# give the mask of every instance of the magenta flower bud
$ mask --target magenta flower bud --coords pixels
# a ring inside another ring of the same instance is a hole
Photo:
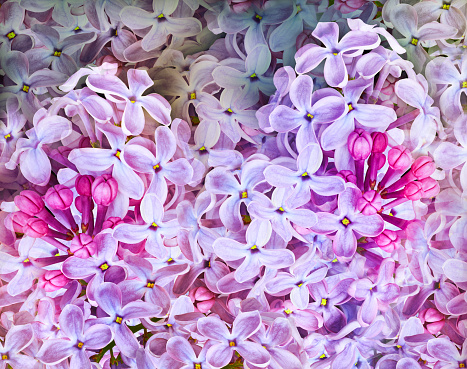
[[[14,202],[17,207],[23,212],[29,215],[34,216],[39,213],[44,209],[45,205],[43,200],[41,196],[37,192],[29,190],[24,190],[19,195],[14,198]]]
[[[430,334],[434,335],[438,334],[443,327],[445,323],[445,316],[437,310],[433,308],[429,308],[421,311],[420,312],[418,317],[426,329]]]
[[[94,181],[94,177],[90,175],[79,175],[76,179],[75,183],[75,187],[78,194],[82,196],[86,196],[91,197],[92,195],[92,185]]]
[[[69,208],[73,202],[73,193],[67,186],[63,185],[56,185],[53,187],[49,188],[45,195],[45,199],[47,203],[52,209],[61,210],[65,210]]]
[[[382,203],[382,198],[375,190],[371,190],[364,193],[362,197],[357,201],[357,208],[362,214],[367,215],[372,215],[377,213],[381,209]]]
[[[96,253],[97,249],[97,246],[92,237],[85,233],[81,233],[74,237],[72,241],[71,240],[70,250],[76,257],[84,259],[88,258]]]
[[[424,194],[423,189],[422,183],[418,181],[412,181],[407,184],[404,188],[404,196],[408,199],[414,201],[418,200],[423,197]]]
[[[409,167],[412,162],[412,157],[410,151],[402,145],[393,147],[389,150],[388,155],[388,163],[391,168],[395,170],[403,170]]]
[[[109,217],[108,219],[103,222],[102,230],[103,229],[112,229],[116,226],[125,222],[120,218],[118,217]]]
[[[118,182],[109,174],[105,174],[96,178],[92,185],[92,197],[96,204],[105,206],[109,206],[115,198],[117,194],[118,188]]]
[[[25,225],[23,229],[24,234],[33,238],[41,238],[47,235],[48,231],[48,226],[46,222],[38,218],[29,218]]]
[[[374,239],[376,243],[379,247],[385,251],[390,253],[396,249],[399,248],[400,244],[400,238],[396,232],[391,230],[384,230],[383,232]]]
[[[21,233],[23,233],[27,222],[31,217],[31,216],[21,211],[18,211],[13,213],[5,219],[5,224],[8,228],[14,232]]]
[[[345,180],[346,182],[355,184],[357,183],[357,179],[355,175],[352,171],[348,170],[342,170],[336,175],[338,176]]]
[[[424,178],[419,181],[422,185],[423,191],[423,197],[426,198],[432,198],[437,195],[440,191],[440,186],[438,182],[434,179],[430,177],[426,177],[428,178]]]
[[[79,196],[75,198],[75,205],[77,209],[80,213],[82,213],[84,209],[83,208],[83,202],[87,201],[88,199],[87,197]],[[90,210],[93,210],[94,208],[94,202],[90,201]]]
[[[39,287],[43,289],[47,292],[52,292],[58,290],[63,287],[67,285],[71,280],[64,276],[60,270],[50,270],[52,271],[47,271],[44,275],[40,276],[38,283]]]
[[[370,154],[372,150],[373,143],[373,139],[369,133],[362,129],[357,129],[348,136],[348,148],[350,153],[354,160],[365,160]]]
[[[207,313],[211,308],[214,304],[215,300],[215,295],[211,291],[204,287],[200,287],[193,289],[189,292],[189,296],[191,300],[195,306],[195,311],[203,313]]]
[[[426,156],[421,156],[414,161],[411,168],[411,171],[416,178],[420,180],[421,179],[429,177],[433,174],[436,168],[436,166],[434,162],[430,157]]]
[[[373,140],[372,153],[383,153],[386,149],[388,145],[388,138],[386,133],[384,132],[373,132],[372,131],[371,136]]]

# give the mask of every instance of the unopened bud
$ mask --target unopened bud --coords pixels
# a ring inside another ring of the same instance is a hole
[[[29,215],[34,216],[39,213],[44,209],[45,205],[43,200],[41,196],[37,192],[29,190],[24,190],[19,195],[14,198],[14,202],[17,207],[23,212]]]
[[[412,181],[407,184],[404,189],[404,196],[408,199],[414,201],[418,200],[423,197],[424,192],[423,191],[423,187],[420,181]]]
[[[372,215],[377,213],[381,209],[382,201],[381,197],[375,190],[371,190],[364,193],[361,198],[357,202],[357,208],[362,214],[367,215]]]
[[[411,171],[416,178],[420,180],[421,179],[429,177],[433,174],[436,168],[436,166],[434,162],[430,157],[426,156],[422,156],[418,158],[417,158],[412,165],[411,170]]]
[[[92,237],[84,233],[76,235],[71,242],[70,246],[70,250],[76,257],[84,259],[88,258],[96,253],[97,249],[97,246]]]
[[[94,181],[94,177],[90,175],[80,175],[76,178],[75,183],[75,187],[78,194],[82,196],[86,196],[91,197],[92,195],[92,185]]]
[[[31,237],[34,238],[41,238],[47,235],[48,231],[48,226],[46,222],[38,218],[29,218],[25,225],[23,229],[23,231],[26,235]]]
[[[43,275],[39,279],[38,286],[48,292],[52,292],[58,290],[63,287],[67,285],[71,280],[64,276],[60,270],[51,270],[53,271],[48,271]]]
[[[386,149],[388,145],[388,138],[386,133],[384,132],[374,132],[370,134],[373,140],[372,153],[383,153]]]
[[[370,154],[372,150],[373,142],[371,135],[363,129],[357,129],[351,133],[348,137],[348,148],[351,155],[354,160],[365,160]]]
[[[118,187],[118,182],[109,174],[105,174],[96,178],[92,185],[92,196],[96,204],[105,206],[109,206],[113,201],[117,195]]]
[[[388,163],[390,167],[396,170],[404,170],[408,168],[412,162],[412,157],[410,151],[402,145],[393,147],[389,150],[388,155]]]
[[[63,185],[56,185],[56,186],[49,188],[45,195],[45,199],[47,203],[52,209],[61,210],[65,210],[69,208],[73,202],[73,193],[67,186]]]

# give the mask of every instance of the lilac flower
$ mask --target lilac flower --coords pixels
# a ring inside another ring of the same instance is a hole
[[[96,127],[106,135],[110,145],[111,149],[97,148],[85,148],[75,149],[69,154],[68,158],[72,163],[76,165],[78,169],[96,173],[101,173],[111,169],[112,176],[118,181],[118,187],[120,192],[127,196],[135,199],[139,199],[143,196],[144,190],[144,186],[141,179],[121,158],[126,147],[125,143],[127,137],[122,131],[122,129],[111,124],[100,124],[96,123]]]
[[[438,57],[427,64],[426,73],[428,80],[434,83],[449,86],[441,94],[439,103],[442,114],[448,119],[454,121],[464,112],[461,104],[461,94],[467,92],[467,79],[467,62],[464,58],[459,65],[460,73],[456,66],[448,58]]]
[[[390,303],[394,302],[399,297],[399,288],[396,284],[389,282],[392,280],[395,267],[394,261],[390,259],[384,259],[380,266],[376,280],[374,281],[368,278],[361,279],[353,282],[349,289],[349,294],[356,298],[359,301],[363,300],[363,304],[359,310],[357,318],[360,323],[364,326],[370,325],[376,317],[379,309],[388,309]]]
[[[30,345],[31,345],[34,339],[33,331],[31,325],[27,324],[28,325],[19,325],[10,327],[7,332],[3,344],[0,343],[0,356],[2,360],[2,367],[4,368],[8,365],[15,368],[33,368],[37,362],[34,358],[20,353],[22,351]]]
[[[290,299],[295,306],[300,309],[306,309],[309,303],[309,285],[313,283],[317,283],[325,278],[328,270],[328,267],[322,263],[311,259],[312,253],[309,256],[300,258],[290,269],[290,273],[284,272],[279,272],[275,278],[266,283],[266,289],[268,293],[275,295],[283,296],[290,293]]]
[[[150,51],[163,45],[166,41],[168,35],[173,35],[177,37],[188,37],[196,35],[201,31],[201,25],[200,21],[192,17],[178,18],[170,16],[175,12],[179,2],[178,0],[157,0],[153,2],[153,11],[152,13],[135,6],[125,7],[120,13],[120,17],[122,21],[126,26],[137,30],[151,28],[144,36],[141,46],[146,51]]]
[[[43,0],[39,1],[33,0],[21,0],[20,5],[27,10],[34,12],[44,12],[53,8],[52,15],[52,19],[56,22],[63,26],[70,26],[73,22],[74,18],[71,12],[69,4],[79,4],[83,2],[74,0],[70,1],[62,1],[58,2],[54,0]]]
[[[277,249],[273,249],[264,247],[271,238],[272,228],[270,223],[258,220],[253,220],[246,231],[246,245],[235,240],[227,238],[219,238],[213,243],[213,247],[216,254],[224,260],[229,261],[244,260],[236,269],[235,274],[235,278],[238,282],[243,283],[256,276],[259,272],[262,265],[275,269],[281,269],[292,265],[295,260],[293,253],[289,250]]]
[[[24,52],[32,48],[33,44],[32,38],[28,35],[24,25],[24,16],[25,10],[16,2],[3,3],[0,13],[2,14],[2,22],[0,25],[0,49],[1,55],[5,55],[5,53],[14,50]]]
[[[165,259],[168,253],[163,242],[162,235],[165,238],[171,238],[177,235],[178,231],[178,223],[176,219],[172,219],[168,220],[164,219],[164,209],[162,204],[158,198],[153,194],[146,194],[142,199],[140,208],[141,214],[144,224],[132,224],[124,223],[116,226],[113,232],[113,237],[118,240],[127,243],[134,244],[142,241],[146,239],[145,249],[149,253],[160,259]]]
[[[322,163],[323,158],[323,154],[318,144],[309,144],[299,154],[297,160],[297,170],[293,171],[281,165],[271,165],[264,170],[264,175],[267,181],[272,185],[281,188],[287,188],[294,185],[294,189],[286,201],[290,207],[303,205],[309,201],[311,197],[311,190],[321,195],[326,196],[334,195],[345,191],[345,183],[340,177],[334,176],[322,176],[314,175],[319,169]]]
[[[177,367],[181,369],[202,368],[210,369],[214,368],[206,362],[206,355],[208,350],[211,345],[207,344],[204,344],[202,349],[197,356],[192,346],[185,338],[179,336],[177,337],[171,337],[167,343],[167,353],[163,355],[160,360],[159,367],[161,369],[171,369]]]
[[[19,164],[23,175],[28,181],[41,186],[48,183],[51,175],[51,166],[49,158],[44,150],[44,145],[51,144],[61,140],[65,138],[71,134],[71,122],[60,116],[48,116],[46,109],[42,108],[34,115],[33,122],[33,127],[26,132],[27,138],[19,138],[16,145],[16,149],[6,166],[8,169],[12,170]]]
[[[20,112],[16,99],[12,98],[7,100],[6,107],[6,116],[0,120],[0,152],[1,150],[0,158],[9,161],[15,150],[18,139],[23,136],[22,129],[26,123],[26,119]]]
[[[398,118],[394,110],[383,105],[366,104],[358,103],[362,93],[368,86],[368,80],[360,78],[349,82],[343,89],[344,98],[349,108],[348,113],[327,127],[322,134],[321,143],[323,150],[332,150],[342,146],[346,143],[349,135],[355,128],[364,128],[370,131],[383,131]],[[379,116],[377,120],[374,119],[375,116]]]
[[[311,303],[310,306],[313,310],[323,315],[325,327],[330,331],[336,333],[338,332],[346,325],[347,321],[345,314],[334,305],[341,305],[351,299],[351,297],[348,293],[348,290],[354,279],[347,278],[333,283],[332,279],[325,280],[309,285],[309,291],[315,302]]]
[[[257,342],[267,349],[271,357],[270,367],[293,369],[299,369],[303,367],[299,359],[290,351],[285,348],[287,343],[291,341],[292,335],[292,331],[289,320],[283,318],[276,318],[271,326],[266,330],[262,325],[258,332],[253,335],[252,339]]]
[[[374,237],[380,234],[384,229],[384,222],[379,214],[365,216],[357,210],[357,204],[358,200],[361,196],[361,192],[353,186],[348,186],[344,192],[339,195],[338,202],[338,211],[334,214],[323,212],[317,213],[318,219],[318,223],[311,228],[315,233],[322,234],[329,234],[336,232],[333,243],[333,249],[335,254],[340,258],[347,259],[353,256],[357,247],[357,239],[356,234],[363,236]]]
[[[265,25],[272,25],[281,23],[291,16],[295,10],[292,2],[281,0],[272,0],[265,3],[263,7],[259,8],[256,4],[249,7],[246,11],[238,12],[233,11],[229,7],[225,7],[218,17],[218,22],[221,30],[229,34],[237,33],[246,29],[244,44],[248,53],[260,44],[267,45],[263,29]]]
[[[142,95],[145,91],[154,84],[145,70],[130,69],[127,73],[129,88],[116,76],[108,75],[90,75],[87,80],[87,85],[96,92],[105,94],[108,100],[118,103],[126,103],[122,119],[122,124],[123,132],[127,134],[136,135],[140,134],[143,130],[144,126],[144,115],[143,108],[155,119],[159,122],[165,125],[170,124],[170,106],[166,100],[158,94],[152,93],[143,97]]]
[[[396,29],[402,34],[403,38],[397,41],[406,49],[407,53],[408,59],[414,63],[415,70],[417,73],[421,71],[427,59],[427,54],[421,45],[423,41],[446,39],[453,37],[458,33],[457,29],[449,25],[432,22],[427,23],[419,27],[418,16],[415,8],[406,4],[399,4],[390,11],[390,20]]]
[[[160,313],[161,309],[159,306],[154,306],[149,303],[141,301],[134,301],[122,306],[122,293],[118,286],[112,283],[101,283],[96,292],[96,301],[98,305],[108,316],[91,320],[88,322],[94,326],[101,323],[108,325],[114,333],[114,340],[121,353],[129,357],[135,357],[137,349],[140,347],[136,338],[130,329],[125,323],[127,320],[154,317]]]
[[[351,56],[355,56],[360,54],[366,49],[372,49],[379,45],[380,41],[378,35],[372,32],[356,31],[349,31],[339,42],[339,29],[337,23],[325,22],[320,22],[315,29],[312,34],[324,44],[324,47],[313,44],[306,45],[296,52],[295,56],[296,62],[296,71],[301,74],[307,73],[315,68],[325,59],[324,74],[326,81],[330,86],[337,87],[343,87],[347,84],[348,78],[348,73],[342,56],[347,53]]]
[[[64,307],[59,317],[60,329],[63,335],[63,338],[45,340],[40,350],[37,354],[37,358],[44,363],[50,365],[59,363],[71,356],[70,364],[70,368],[93,368],[86,351],[86,349],[93,350],[101,349],[112,341],[113,335],[111,329],[107,326],[103,324],[97,324],[90,327],[85,330],[85,325],[83,312],[78,306],[70,304]]]
[[[174,155],[176,150],[176,140],[169,128],[160,125],[155,132],[155,145],[149,142],[146,147],[131,141],[125,148],[123,155],[123,159],[135,172],[152,174],[152,179],[147,191],[156,195],[164,203],[168,192],[167,179],[171,182],[179,186],[185,185],[191,181],[193,174],[193,169],[185,158],[181,158],[170,162]]]
[[[209,348],[206,355],[207,362],[215,368],[222,368],[230,362],[233,352],[236,351],[244,358],[246,362],[263,367],[268,364],[270,360],[270,356],[266,349],[256,342],[247,341],[249,337],[259,330],[262,323],[260,315],[258,311],[239,313],[233,323],[232,331],[230,333],[224,322],[217,318],[211,317],[202,318],[198,320],[197,326],[200,333],[210,339],[219,342]]]
[[[430,22],[436,21],[439,19],[441,24],[445,24],[450,26],[454,26],[458,30],[458,34],[455,36],[460,38],[464,34],[466,25],[466,18],[461,9],[462,7],[462,1],[454,0],[448,3],[441,0],[430,0],[414,4],[414,7],[417,12],[419,24],[423,25]]]
[[[252,200],[265,198],[261,192],[255,190],[256,185],[264,180],[263,171],[269,164],[266,160],[255,159],[243,164],[240,175],[240,182],[228,169],[221,167],[217,167],[207,174],[206,179],[206,187],[207,191],[214,194],[230,195],[221,205],[219,211],[220,218],[225,226],[232,231],[237,232],[241,230],[243,226],[243,222],[240,213],[240,205],[244,202],[247,206]]]
[[[467,349],[465,341],[461,352],[449,339],[445,338],[436,338],[428,341],[427,346],[427,350],[430,355],[439,361],[443,368],[450,369],[458,368],[463,367],[467,364]]]
[[[257,201],[252,201],[248,206],[248,213],[255,218],[268,220],[272,226],[274,231],[286,242],[289,242],[293,236],[300,239],[301,235],[296,232],[292,225],[292,223],[304,228],[311,228],[317,221],[317,217],[311,210],[302,208],[297,210],[297,206],[289,206],[287,202],[288,196],[290,193],[289,188],[276,188],[272,195],[271,201],[267,201],[262,203]]]
[[[433,142],[438,127],[442,127],[440,120],[440,115],[439,108],[432,106],[434,101],[428,94],[428,83],[421,75],[417,75],[417,80],[407,79],[399,80],[395,85],[395,92],[399,98],[408,104],[418,109],[419,114],[412,123],[410,130],[410,139],[415,148],[421,148],[427,146]]]
[[[75,61],[71,56],[74,52],[82,47],[82,44],[89,42],[95,37],[95,33],[79,33],[60,40],[60,35],[58,31],[49,26],[41,24],[35,24],[32,28],[33,31],[42,42],[46,48],[37,48],[30,50],[25,53],[28,57],[29,62],[33,72],[43,68],[48,68],[51,64],[51,69],[69,76],[76,72],[78,68]]]
[[[26,55],[18,51],[10,51],[2,60],[2,68],[13,84],[1,88],[6,99],[14,94],[20,103],[21,110],[28,120],[32,123],[35,112],[42,107],[34,92],[35,88],[44,87],[57,86],[64,82],[68,78],[64,74],[46,69],[36,71],[30,75],[29,68],[29,62]],[[0,96],[0,101],[4,98]]]
[[[243,92],[239,100],[242,105],[258,103],[259,97],[259,90],[268,96],[274,93],[274,87],[272,77],[270,77],[268,71],[271,61],[271,55],[267,46],[263,45],[258,45],[250,51],[246,58],[244,66],[242,62],[236,63],[236,67],[227,65],[222,65],[216,68],[212,73],[215,82],[220,86],[227,89],[237,89],[243,86]]]
[[[298,151],[300,152],[310,143],[317,143],[316,135],[314,125],[333,122],[342,117],[347,111],[345,100],[340,96],[326,96],[314,102],[313,96],[313,81],[311,77],[307,75],[297,77],[291,84],[289,96],[296,110],[284,105],[280,105],[276,107],[270,116],[271,127],[278,132],[288,132],[299,127],[296,138]]]

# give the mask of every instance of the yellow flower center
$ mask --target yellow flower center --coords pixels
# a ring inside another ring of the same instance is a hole
[[[250,77],[250,78],[254,78],[257,77],[256,73],[253,73]]]
[[[249,249],[253,250],[257,249],[257,245],[254,245]]]
[[[296,286],[300,287],[304,284],[302,283],[300,283]]]
[[[102,264],[99,268],[103,271],[107,270],[109,267],[107,263],[103,263],[105,264]]]
[[[206,151],[206,150],[205,146],[203,146],[198,150],[201,151]]]
[[[321,304],[322,306],[326,306],[327,304],[327,299],[322,298],[321,300]]]
[[[135,103],[137,101],[133,100],[130,100],[131,103]]]
[[[78,348],[81,348],[85,345],[81,342],[78,342],[78,346],[77,344]]]
[[[412,45],[416,46],[418,45],[418,41],[420,41],[416,38],[412,38],[411,43]]]
[[[299,5],[297,5],[296,10],[297,8],[297,13],[301,12],[302,10],[301,6]]]
[[[78,26],[73,29],[76,31],[80,30],[80,27]]]
[[[283,311],[288,315],[290,315],[293,311],[289,308],[288,308],[285,310]]]
[[[155,228],[159,227],[158,226],[155,222],[152,222],[151,226]]]
[[[463,81],[462,84],[462,88],[467,88],[467,81]]]
[[[338,261],[339,260],[336,258],[331,261],[334,263]]]
[[[396,349],[397,348],[399,349],[403,347],[400,345],[396,345]]]
[[[168,260],[167,258],[167,263],[169,263],[173,261],[173,258],[169,258]]]
[[[26,85],[23,85],[23,86],[22,90],[27,93],[28,91],[29,93],[30,86]]]
[[[228,108],[227,111],[230,113],[234,112],[231,110],[233,109]]]
[[[56,57],[60,57],[61,55],[61,51],[57,51],[59,50],[53,52],[55,53],[53,55]]]
[[[122,317],[117,316],[115,320],[116,323],[121,324],[122,324]]]
[[[350,220],[347,219],[347,218],[343,218],[345,219],[342,219],[341,223],[346,226],[350,224]]]
[[[16,37],[16,35],[14,31],[12,31],[8,33],[7,36],[8,39],[11,40]]]
[[[259,15],[256,15],[255,17],[260,20],[262,20],[263,17]]]
[[[241,194],[241,198],[243,199],[248,198],[248,194],[247,191],[243,191]]]
[[[1,358],[3,359],[1,360],[8,360],[8,355],[6,354],[2,354]]]
[[[160,166],[161,165],[157,164],[153,166],[153,169],[156,170],[160,168]]]
[[[118,150],[117,151],[115,154],[116,157],[120,159],[120,156],[121,152],[122,151]]]
[[[202,369],[202,368],[201,364],[197,363],[195,365],[195,369]]]
[[[196,99],[196,93],[194,92],[193,91],[190,95],[190,100],[192,100]]]
[[[236,345],[234,341],[230,341],[232,342],[229,342],[229,346],[231,347],[235,347]]]
[[[168,323],[167,324],[166,323],[167,327],[172,327],[172,324]]]
[[[153,288],[155,284],[153,283],[155,282],[148,282],[146,287],[149,288]]]
[[[459,368],[465,368],[465,364],[464,363],[460,363],[459,366]]]
[[[348,104],[349,111],[351,111],[355,108],[353,108],[352,104]]]
[[[24,263],[28,263],[30,261],[29,258],[27,258],[22,262]]]
[[[323,354],[318,358],[323,359],[327,358],[326,357],[326,356],[327,355]]]
[[[7,139],[11,137],[11,134],[8,134],[3,137],[6,139]]]
[[[165,17],[164,16],[161,12],[160,16],[159,14],[157,18],[161,19]]]
[[[308,176],[308,173],[306,172],[305,171],[302,175],[302,177],[304,177]]]
[[[337,56],[339,54],[337,53],[333,53],[334,56]]]
[[[312,114],[308,113],[307,116],[308,118],[313,119],[314,117]]]
[[[282,212],[286,211],[282,208],[284,207],[279,207],[279,209],[277,209],[281,212]]]
[[[450,4],[444,3],[442,7],[442,9],[447,10],[451,9],[450,8]]]

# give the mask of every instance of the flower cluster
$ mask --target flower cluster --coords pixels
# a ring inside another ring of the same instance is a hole
[[[467,4],[462,0],[387,1],[359,0],[183,0],[101,1],[7,0],[0,7],[0,61],[2,80],[0,104],[0,368],[69,369],[217,369],[221,368],[320,369],[382,368],[387,369],[465,368],[467,364],[467,103]]]

